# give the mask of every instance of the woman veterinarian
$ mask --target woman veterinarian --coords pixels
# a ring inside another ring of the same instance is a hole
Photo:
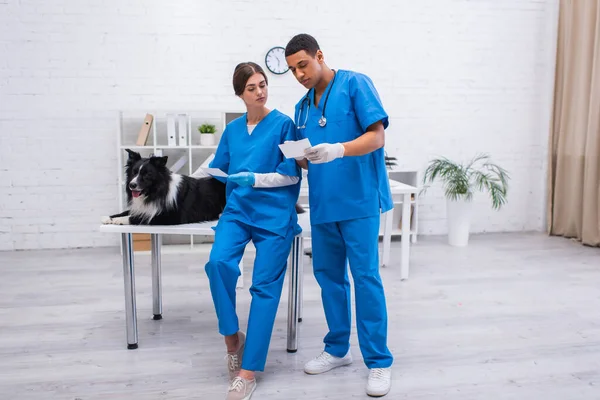
[[[247,111],[243,116],[229,123],[224,131],[211,167],[220,169],[229,175],[226,183],[227,204],[217,225],[215,239],[208,262],[205,267],[218,320],[219,332],[224,335],[227,349],[227,362],[230,378],[227,400],[249,400],[256,387],[255,372],[264,370],[274,322],[281,295],[289,253],[294,236],[300,233],[295,205],[299,195],[301,172],[294,159],[285,159],[278,145],[295,138],[295,127],[292,119],[276,110],[270,110],[265,106],[268,95],[268,79],[260,66],[249,61],[236,66],[233,77],[234,92],[245,102]],[[239,266],[245,247],[251,239],[254,243],[256,254],[250,291],[252,297],[246,335],[240,331],[235,308],[236,300],[236,282],[240,274]]]

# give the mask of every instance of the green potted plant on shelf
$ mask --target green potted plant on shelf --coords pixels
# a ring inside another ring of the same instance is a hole
[[[215,125],[209,124],[203,124],[197,128],[200,133],[200,141],[201,145],[206,146],[215,146],[215,136],[216,130]]]
[[[466,164],[454,162],[444,157],[436,158],[430,161],[423,177],[424,190],[426,192],[427,186],[439,178],[443,183],[447,206],[448,238],[449,244],[453,246],[464,246],[468,244],[471,214],[471,202],[475,191],[488,191],[493,209],[498,210],[506,203],[509,176],[506,170],[491,162],[489,154],[478,154]]]

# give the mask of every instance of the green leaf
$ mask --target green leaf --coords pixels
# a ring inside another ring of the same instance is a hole
[[[443,182],[444,192],[445,196],[449,199],[454,200],[462,199],[470,201],[472,199],[474,190],[483,191],[488,191],[491,199],[493,209],[500,209],[502,205],[506,204],[507,198],[508,184],[509,176],[506,170],[491,162],[488,154],[482,153],[472,158],[466,166],[457,163],[450,160],[445,157],[436,158],[430,161],[425,171],[423,182],[426,185],[422,191],[423,194],[427,189],[428,185],[439,179]]]
[[[209,124],[204,124],[199,127],[198,128],[199,132],[202,133],[214,133],[216,132],[215,125]]]

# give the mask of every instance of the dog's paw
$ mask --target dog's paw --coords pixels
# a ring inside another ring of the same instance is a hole
[[[121,217],[113,218],[111,223],[117,225],[129,225],[129,217],[125,216],[126,217]]]
[[[102,216],[101,219],[101,223],[104,224],[113,224],[113,220],[110,217],[106,216]]]

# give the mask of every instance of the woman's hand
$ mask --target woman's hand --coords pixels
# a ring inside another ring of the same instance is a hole
[[[253,186],[255,183],[255,174],[252,172],[240,172],[235,174],[231,175],[228,176],[228,180],[241,186]]]

